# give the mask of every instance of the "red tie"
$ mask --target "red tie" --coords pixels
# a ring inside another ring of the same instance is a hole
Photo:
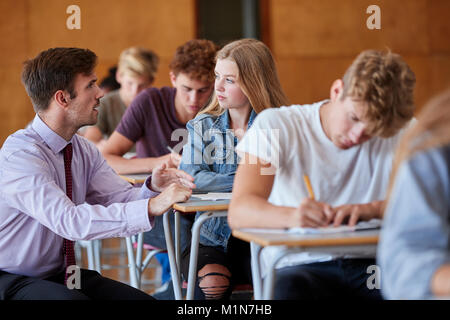
[[[72,144],[70,143],[63,149],[64,153],[64,163],[66,183],[66,193],[68,197],[72,200],[72,176],[71,172],[72,150]],[[65,261],[66,268],[68,267],[72,265],[76,265],[74,249],[74,242],[66,239],[63,239],[63,249]],[[66,284],[67,279],[70,274],[68,274],[66,269],[65,277],[64,283]]]

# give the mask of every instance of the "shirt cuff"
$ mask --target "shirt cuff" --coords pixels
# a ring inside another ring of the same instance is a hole
[[[150,175],[146,180],[144,184],[142,185],[141,190],[141,198],[152,198],[157,196],[161,193],[151,189],[151,183],[152,175]]]
[[[134,201],[127,203],[126,208],[126,212],[131,214],[126,214],[127,220],[127,229],[131,234],[135,234],[148,231],[152,229],[154,225],[154,217],[149,217],[148,210],[148,203],[149,199],[144,199],[142,200]]]

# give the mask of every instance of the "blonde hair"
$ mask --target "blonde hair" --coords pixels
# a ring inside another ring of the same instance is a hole
[[[273,57],[269,49],[263,42],[253,39],[242,39],[230,43],[223,47],[216,55],[216,63],[218,59],[229,59],[235,62],[239,71],[237,82],[243,92],[248,99],[253,110],[258,113],[267,108],[273,108],[290,104],[281,86]],[[225,111],[219,104],[215,92],[211,101],[199,114],[206,113],[214,115],[219,115]]]
[[[364,118],[368,121],[369,125],[368,131],[370,135],[385,137],[390,137],[394,135],[413,117],[414,111],[413,91],[415,84],[415,76],[413,72],[404,60],[400,56],[389,51],[385,52],[373,50],[366,50],[359,54],[352,64],[347,70],[343,77],[344,88],[342,98],[349,97],[355,100],[363,102],[367,106]]]
[[[142,76],[147,77],[153,83],[159,64],[159,58],[153,51],[138,47],[131,47],[121,52],[119,59],[118,68],[118,73],[125,73],[133,77],[137,77]]]
[[[429,149],[442,147],[446,145],[450,144],[450,90],[447,90],[429,101],[423,108],[417,117],[417,121],[414,126],[408,129],[400,141],[394,160],[388,192],[389,197],[391,193],[395,178],[402,163],[410,158],[416,153],[425,151]]]

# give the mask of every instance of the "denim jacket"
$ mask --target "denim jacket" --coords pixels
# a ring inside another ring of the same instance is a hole
[[[195,192],[231,192],[235,173],[237,169],[239,158],[234,150],[239,140],[231,131],[228,109],[224,113],[219,116],[214,116],[206,114],[202,114],[187,123],[187,127],[189,135],[188,141],[184,146],[180,168],[194,177],[196,186]],[[231,232],[225,216],[220,218],[212,218],[205,221],[201,228],[200,235],[200,244],[211,246],[222,246],[225,251]],[[257,114],[252,109],[247,129],[251,126]]]

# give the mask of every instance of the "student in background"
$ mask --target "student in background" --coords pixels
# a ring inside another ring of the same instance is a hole
[[[99,87],[103,90],[104,94],[105,94],[112,91],[117,90],[120,88],[120,83],[117,82],[116,77],[117,70],[117,66],[115,66],[108,69],[108,75],[101,80],[99,84]]]
[[[18,131],[7,138],[0,152],[0,299],[81,299],[150,299],[148,295],[125,284],[103,277],[95,271],[80,269],[79,288],[71,289],[65,284],[70,284],[71,267],[76,264],[73,245],[75,240],[88,240],[128,236],[152,229],[154,217],[162,214],[175,203],[190,198],[193,178],[184,172],[162,166],[154,170],[152,178],[147,180],[141,190],[134,188],[115,174],[95,147],[80,135],[75,134],[80,127],[94,124],[97,120],[97,108],[103,92],[96,84],[97,78],[94,71],[97,60],[96,54],[87,49],[69,48],[52,48],[40,53],[34,58],[25,62],[22,78],[26,90],[32,101],[36,116],[28,128]]]
[[[342,79],[335,80],[332,84],[329,99],[310,105],[283,107],[262,112],[237,147],[237,151],[244,160],[237,169],[228,218],[231,228],[267,228],[320,227],[345,223],[353,225],[359,220],[367,220],[380,217],[391,170],[392,157],[403,128],[413,116],[413,90],[415,82],[414,74],[398,54],[369,50],[361,53],[347,70]],[[361,297],[370,298],[380,298],[379,290],[369,290],[366,285],[368,266],[375,264],[375,259],[349,259],[345,257],[306,253],[290,255],[279,261],[275,287],[275,299],[305,299]],[[310,198],[303,178],[304,174],[310,177],[315,199]],[[262,249],[263,261],[278,252],[278,247]]]
[[[136,98],[127,110],[119,124],[104,146],[103,153],[108,162],[118,174],[151,172],[153,168],[165,162],[169,162],[176,167],[180,160],[180,156],[169,152],[167,146],[174,148],[176,152],[180,152],[183,146],[182,132],[177,132],[182,136],[176,136],[172,140],[172,134],[178,129],[185,130],[186,123],[193,118],[208,102],[212,93],[214,76],[213,71],[216,46],[212,41],[195,39],[187,42],[177,48],[175,55],[170,65],[170,77],[173,87],[151,88],[142,91]],[[126,159],[122,157],[129,149],[136,143],[137,159]]]
[[[233,151],[236,145],[253,122],[258,113],[268,108],[275,108],[288,103],[279,81],[274,61],[269,49],[260,41],[252,39],[243,39],[229,43],[217,53],[215,71],[215,90],[212,101],[199,115],[187,124],[189,135],[188,143],[184,146],[180,168],[194,177],[198,192],[231,192],[238,161],[237,154]],[[208,219],[202,226],[201,230],[197,269],[198,271],[195,295],[196,299],[223,299],[229,297],[233,283],[250,283],[249,244],[232,237],[225,217]],[[189,261],[189,250],[185,250],[182,259],[182,269],[186,280],[188,275]]]
[[[390,191],[378,252],[378,262],[381,268],[381,291],[386,299],[426,299],[444,297],[450,297],[450,137],[450,91],[447,91],[429,102],[419,114],[417,123],[410,129],[402,140],[395,159]]]
[[[177,167],[181,158],[178,153],[170,153],[167,147],[169,146],[180,152],[187,138],[186,123],[193,118],[209,101],[213,88],[214,72],[214,59],[217,48],[212,41],[200,39],[193,39],[178,47],[169,66],[171,70],[169,74],[173,87],[149,88],[142,91],[133,101],[125,113],[119,124],[104,146],[102,152],[108,162],[118,174],[152,172],[153,168],[165,163],[172,167]],[[159,248],[166,248],[162,218],[157,218],[155,222],[155,226],[150,233],[145,233],[144,242]],[[170,271],[167,253],[157,254],[157,258],[163,266],[163,284],[167,284],[167,291],[171,295],[157,295],[157,298],[172,298],[174,292],[171,292]],[[183,250],[189,245],[191,222],[188,218],[181,217],[181,244]],[[130,150],[136,142],[137,157],[132,159],[126,159],[122,156]],[[173,220],[170,225],[174,226]]]
[[[132,47],[122,51],[120,56],[116,76],[117,81],[120,85],[119,89],[109,92],[101,99],[97,124],[94,126],[87,127],[83,133],[84,137],[94,142],[101,150],[109,136],[113,133],[126,110],[130,105],[133,99],[143,90],[151,86],[154,81],[159,62],[159,58],[153,51],[138,47]]]

